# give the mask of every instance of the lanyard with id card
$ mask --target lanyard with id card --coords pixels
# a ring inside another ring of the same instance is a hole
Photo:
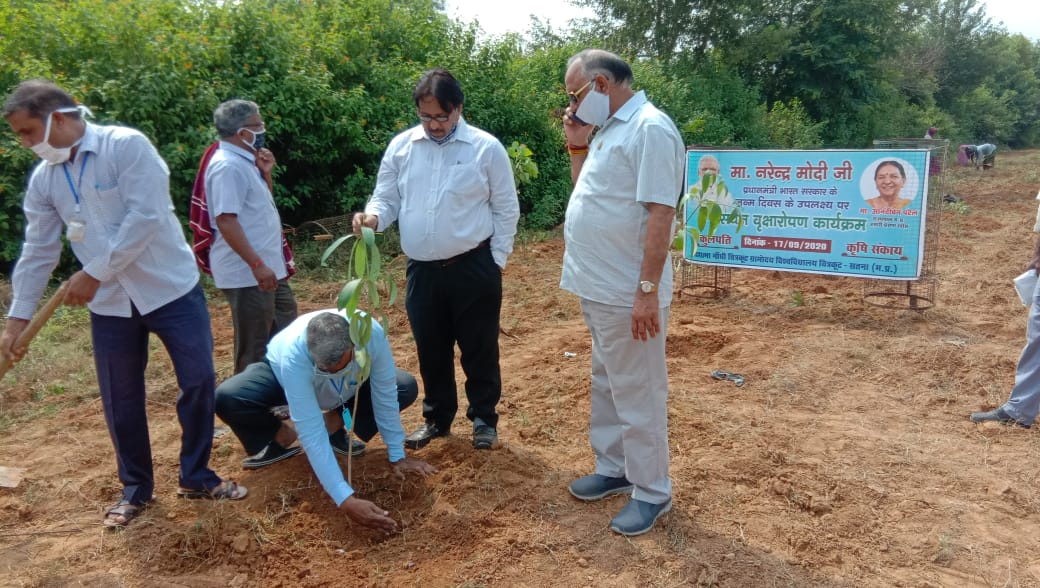
[[[347,402],[350,398],[344,399],[343,394],[346,389],[355,390],[352,396],[356,395],[356,380],[352,377],[348,385],[345,381],[347,376],[342,376],[337,384],[336,379],[329,379],[330,383],[337,393],[342,403],[342,416],[345,429],[352,430],[352,419]]]
[[[70,189],[73,195],[75,203],[73,216],[67,223],[66,238],[71,242],[76,243],[81,242],[85,239],[86,222],[81,216],[81,208],[79,192],[77,186],[81,187],[83,176],[90,152],[84,153],[78,178],[76,184],[74,185],[68,170],[68,162],[63,163],[62,167]]]

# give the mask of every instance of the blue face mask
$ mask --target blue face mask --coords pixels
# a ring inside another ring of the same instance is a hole
[[[259,151],[265,144],[266,131],[262,131],[256,132],[244,127],[239,129],[239,133],[244,130],[248,132],[252,133],[252,139],[250,145],[253,151]]]

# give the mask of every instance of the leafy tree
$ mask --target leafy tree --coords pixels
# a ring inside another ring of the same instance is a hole
[[[953,106],[953,111],[959,113],[968,123],[962,130],[972,139],[970,143],[1001,143],[1006,142],[1011,133],[1014,122],[1014,114],[1010,106],[1012,95],[1008,94],[1001,96],[996,95],[993,90],[985,86],[979,86],[957,100]]]
[[[575,0],[577,5],[592,8],[599,17],[590,27],[592,32],[618,51],[668,62],[685,53],[704,57],[714,48],[727,46],[746,29],[748,17],[754,15],[761,3],[753,3],[746,0]]]
[[[865,107],[880,98],[885,88],[879,84],[888,74],[878,66],[893,46],[898,47],[903,43],[907,30],[900,0],[882,0],[878,2],[863,0],[815,0],[799,3],[794,10],[795,20],[799,25],[789,48],[774,65],[775,73],[765,84],[766,101],[799,99],[813,118],[826,125],[825,135],[830,143],[847,146],[861,146],[869,143],[869,124],[863,117]]]
[[[784,149],[806,149],[819,147],[821,143],[819,132],[819,124],[813,122],[799,100],[795,98],[788,103],[780,102],[774,103],[767,116],[767,121],[769,129],[769,142],[772,147]]]
[[[985,35],[990,28],[990,20],[985,16],[984,7],[975,0],[940,0],[926,13],[923,31],[924,38],[933,40],[943,58],[937,72],[938,90],[935,97],[940,107],[948,108],[964,94],[977,85],[986,77],[986,73],[993,65],[993,54],[989,46],[991,38]]]
[[[747,87],[734,72],[716,59],[691,73],[684,64],[667,65],[654,61],[632,60],[636,86],[646,90],[648,97],[674,120],[688,145],[737,146],[751,148],[768,147],[768,133],[763,109],[755,89]]]
[[[1021,35],[1008,36],[998,33],[993,43],[996,66],[991,71],[986,84],[1007,105],[1008,113],[1012,119],[1006,135],[999,136],[999,140],[1013,147],[1026,147],[1034,145],[1040,140],[1040,69],[1037,65],[1040,61],[1040,44],[1033,44]],[[964,114],[968,120],[972,120],[974,112],[969,111]]]

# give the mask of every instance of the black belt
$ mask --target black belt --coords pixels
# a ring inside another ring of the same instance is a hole
[[[430,265],[437,267],[444,268],[464,259],[469,256],[484,249],[490,248],[490,236],[472,249],[449,258],[441,260],[425,261],[414,261],[417,263]]]

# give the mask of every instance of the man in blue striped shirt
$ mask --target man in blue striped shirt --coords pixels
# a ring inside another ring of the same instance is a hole
[[[86,122],[72,96],[47,80],[32,80],[19,84],[4,103],[2,113],[22,144],[43,159],[32,172],[24,200],[25,242],[12,276],[13,299],[0,343],[0,352],[13,361],[22,358],[26,349],[14,346],[34,312],[62,252],[62,228],[82,268],[70,277],[65,304],[89,306],[94,356],[105,417],[116,452],[119,477],[124,487],[121,500],[106,513],[103,523],[110,527],[126,526],[154,497],[154,478],[146,412],[145,370],[149,356],[148,338],[152,332],[160,338],[170,355],[180,388],[176,407],[183,433],[180,456],[179,495],[187,498],[242,499],[247,489],[219,476],[207,467],[212,446],[215,378],[212,355],[213,345],[208,310],[193,257],[169,196],[169,169],[147,137],[133,129],[116,126],[99,126]]]

